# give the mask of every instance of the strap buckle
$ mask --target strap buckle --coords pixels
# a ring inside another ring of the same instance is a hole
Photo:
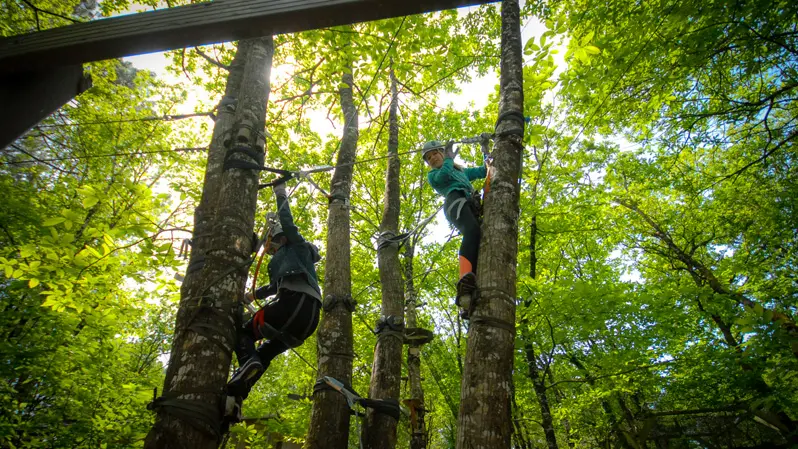
[[[345,398],[350,409],[354,409],[355,404],[359,403],[360,397],[355,394],[347,389],[341,382],[336,379],[329,376],[324,376],[322,379],[326,384],[343,395]]]
[[[296,177],[297,173],[289,171],[290,170],[276,169],[267,167],[263,167],[262,170],[278,174],[282,176],[270,182],[258,185],[258,190],[282,184]]]

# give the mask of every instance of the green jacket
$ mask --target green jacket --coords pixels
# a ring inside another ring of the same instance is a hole
[[[270,284],[256,289],[255,296],[260,299],[265,298],[276,293],[281,279],[287,276],[296,275],[302,275],[312,289],[320,294],[317,275],[314,264],[319,261],[318,251],[314,245],[304,239],[299,233],[292,216],[289,205],[285,196],[279,194],[276,199],[278,208],[278,213],[283,235],[287,238],[287,242],[281,247],[277,251],[271,258],[268,265]]]
[[[472,180],[485,178],[487,174],[487,169],[484,163],[481,167],[466,168],[459,170],[454,167],[453,159],[447,157],[440,168],[431,170],[428,174],[427,178],[429,183],[436,192],[445,197],[454,190],[461,190],[470,195],[474,190],[471,184]]]

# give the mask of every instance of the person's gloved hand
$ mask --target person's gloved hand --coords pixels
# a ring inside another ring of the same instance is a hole
[[[281,195],[287,197],[287,195],[285,183],[281,183],[272,187],[273,191],[276,197],[277,196]]]
[[[449,140],[446,144],[444,150],[444,157],[454,159],[455,155],[454,146],[454,141]]]
[[[251,304],[254,300],[254,296],[252,292],[250,291],[246,292],[242,298],[242,302],[246,305],[247,305]]]

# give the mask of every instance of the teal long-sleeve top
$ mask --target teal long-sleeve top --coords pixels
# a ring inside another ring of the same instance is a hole
[[[455,169],[453,159],[447,157],[440,168],[431,170],[428,174],[428,182],[435,191],[444,197],[453,191],[457,190],[461,190],[470,195],[474,191],[471,181],[485,178],[487,174],[487,169],[485,165],[478,167],[465,168],[462,170]]]

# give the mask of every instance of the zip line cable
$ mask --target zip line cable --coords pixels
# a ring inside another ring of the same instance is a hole
[[[33,163],[54,162],[73,160],[82,160],[106,158],[125,156],[137,156],[155,154],[180,153],[184,152],[207,151],[207,147],[199,147],[195,148],[180,148],[165,150],[158,150],[135,152],[123,152],[94,155],[80,156],[68,156],[57,158],[41,159],[22,161],[4,161],[0,162],[0,165],[16,165]]]
[[[125,123],[153,121],[176,121],[190,118],[209,117],[213,115],[213,112],[197,112],[199,113],[181,114],[169,114],[161,116],[151,116],[136,118],[100,121],[61,123],[38,125],[35,127],[40,128],[78,127],[83,126]]]

